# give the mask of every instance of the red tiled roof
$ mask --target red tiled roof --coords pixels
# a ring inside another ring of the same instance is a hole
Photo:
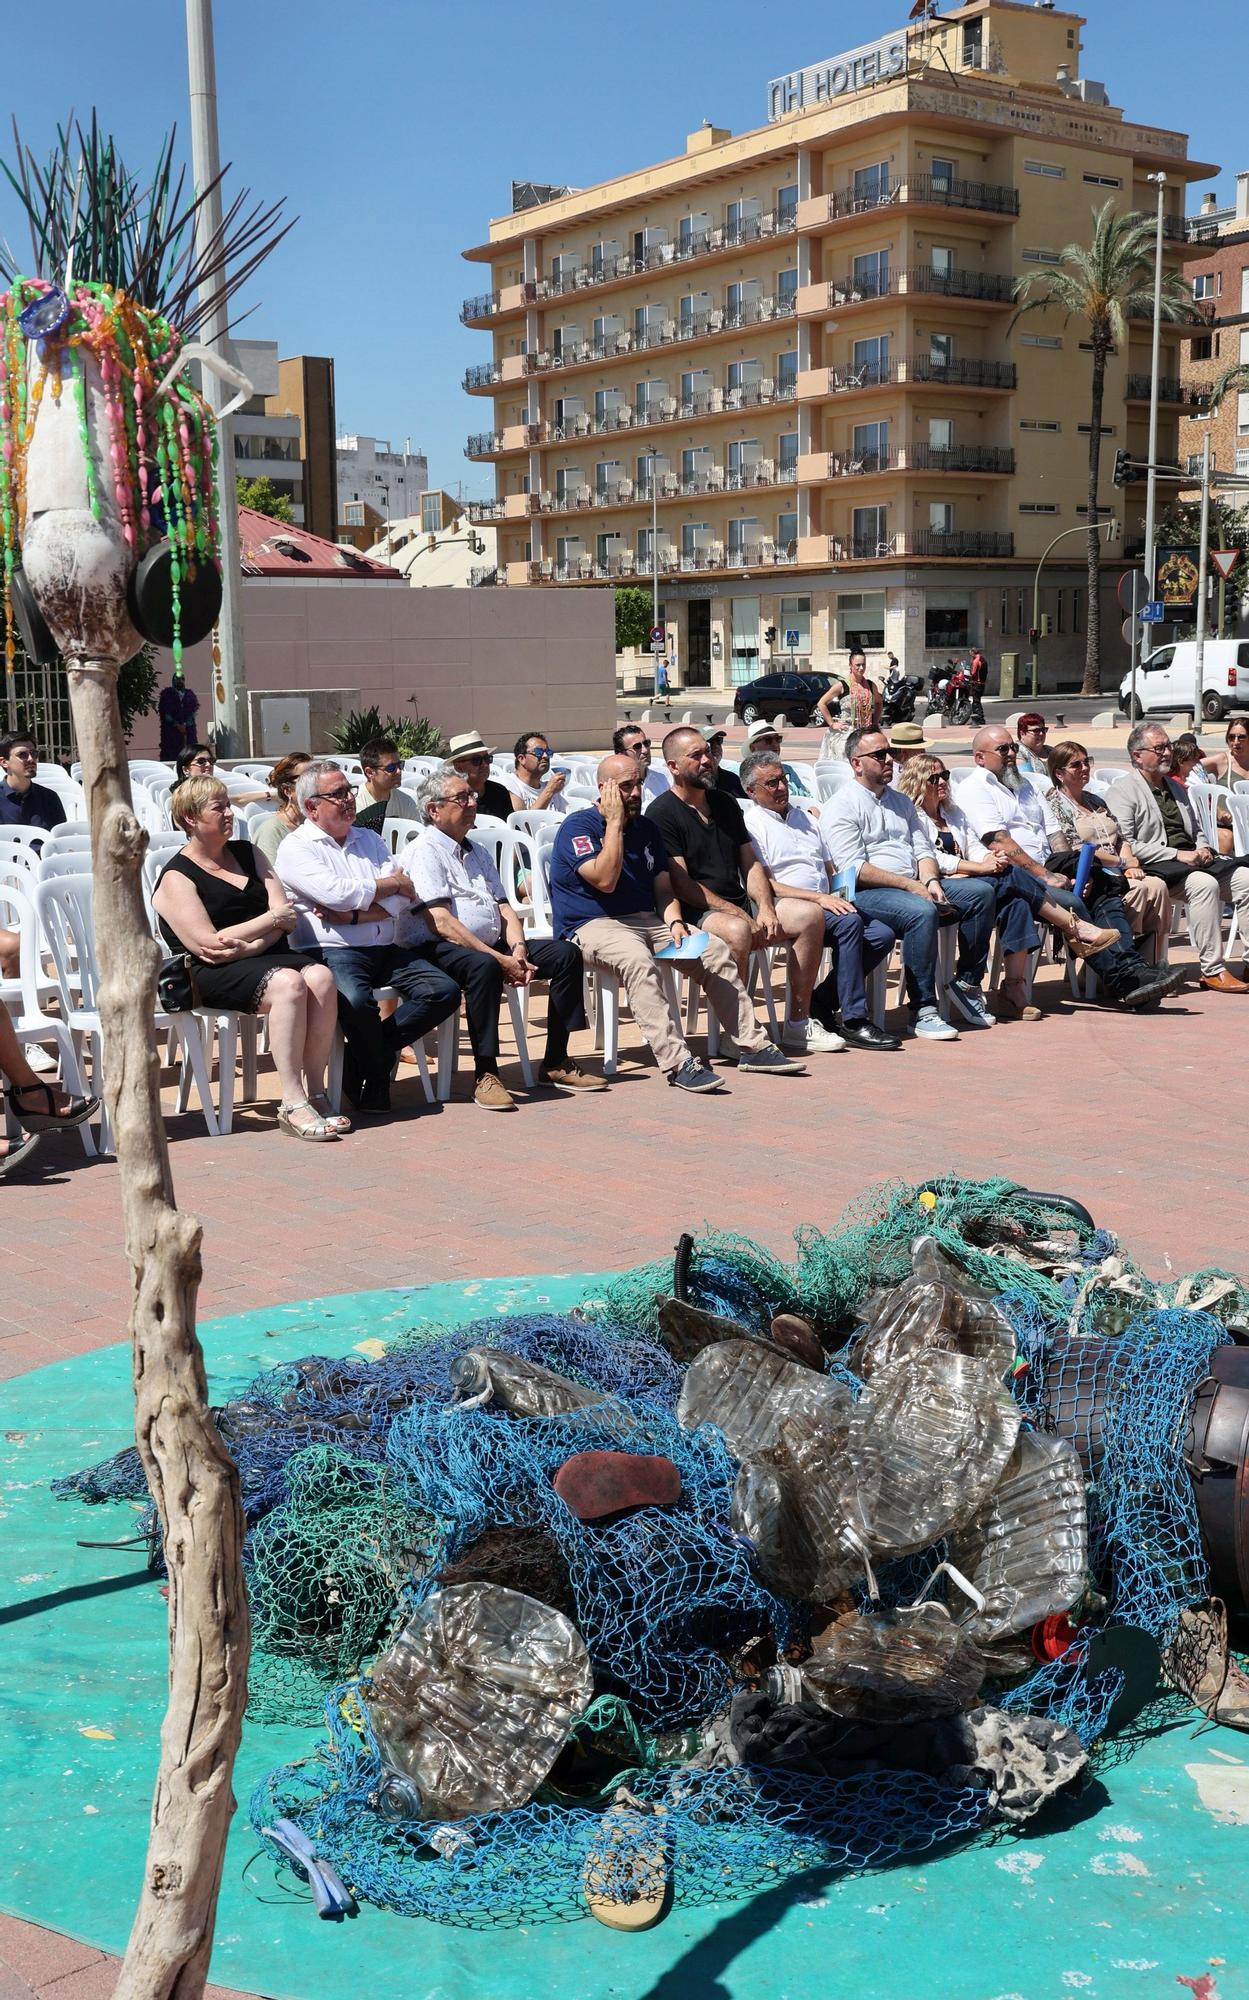
[[[246,577],[293,576],[364,580],[403,580],[396,569],[341,547],[298,526],[282,523],[242,505],[239,511],[241,570]]]

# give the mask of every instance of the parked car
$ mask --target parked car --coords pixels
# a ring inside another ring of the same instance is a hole
[[[1138,665],[1134,721],[1146,714],[1194,708],[1196,665],[1196,641],[1183,641],[1159,647]],[[1249,709],[1249,641],[1207,638],[1204,643],[1203,672],[1200,713],[1208,721],[1220,721],[1230,709]],[[1131,676],[1128,672],[1121,681],[1119,706],[1127,714],[1131,703]]]
[[[771,720],[783,714],[792,728],[807,726],[813,718],[816,705],[836,677],[825,674],[798,672],[776,672],[763,675],[736,688],[734,698],[734,712],[741,721],[748,724],[761,718]]]

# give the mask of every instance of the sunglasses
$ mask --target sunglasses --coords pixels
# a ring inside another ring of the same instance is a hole
[[[376,768],[388,774],[400,773],[404,766],[399,762],[395,761],[381,764]]]
[[[355,800],[354,792],[349,787],[342,787],[329,792],[319,791],[312,797],[345,806],[348,802],[354,804]]]
[[[930,784],[937,784],[948,783],[950,779],[950,775],[948,771],[941,771],[931,775],[926,782]]]
[[[475,794],[470,791],[466,791],[458,794],[445,795],[439,800],[432,802],[436,805],[464,806],[470,803],[476,804]]]
[[[879,750],[868,751],[861,748],[857,751],[856,755],[876,761],[887,761],[891,759],[891,752],[887,747]]]

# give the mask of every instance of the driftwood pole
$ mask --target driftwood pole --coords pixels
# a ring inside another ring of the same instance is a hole
[[[228,1829],[234,1806],[232,1771],[244,1714],[250,1626],[241,1566],[244,1529],[237,1472],[210,1417],[204,1361],[194,1322],[202,1235],[197,1219],[177,1211],[163,1122],[153,1021],[159,953],[145,911],[140,870],[147,837],[132,811],[126,753],[116,694],[117,668],[109,663],[69,663],[69,684],[90,819],[106,1094],[119,1167],[126,1252],[132,1272],[131,1330],[138,1448],[161,1521],[169,1582],[169,1689],[142,1890],[116,1994],[122,2000],[196,2000],[206,1981]]]

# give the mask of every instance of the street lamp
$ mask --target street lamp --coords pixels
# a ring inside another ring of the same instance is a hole
[[[1150,400],[1145,535],[1146,542],[1145,559],[1151,601],[1155,594],[1155,565],[1156,471],[1159,407],[1159,384],[1163,259],[1164,200],[1167,175],[1163,172],[1146,175],[1146,180],[1157,187],[1157,202]],[[1148,627],[1148,638],[1143,657],[1148,658],[1153,648],[1153,624]]]
[[[1087,535],[1087,525],[1081,524],[1062,531],[1055,535],[1046,547],[1037,565],[1034,580],[1032,631],[1037,634],[1040,626],[1039,595],[1041,574],[1045,561],[1058,542],[1069,536],[1079,534]],[[1119,523],[1116,517],[1112,516],[1094,524],[1098,532],[1106,529],[1108,547],[1118,539]],[[1031,699],[1036,700],[1038,692],[1038,663],[1037,640],[1032,640],[1031,671]]]

